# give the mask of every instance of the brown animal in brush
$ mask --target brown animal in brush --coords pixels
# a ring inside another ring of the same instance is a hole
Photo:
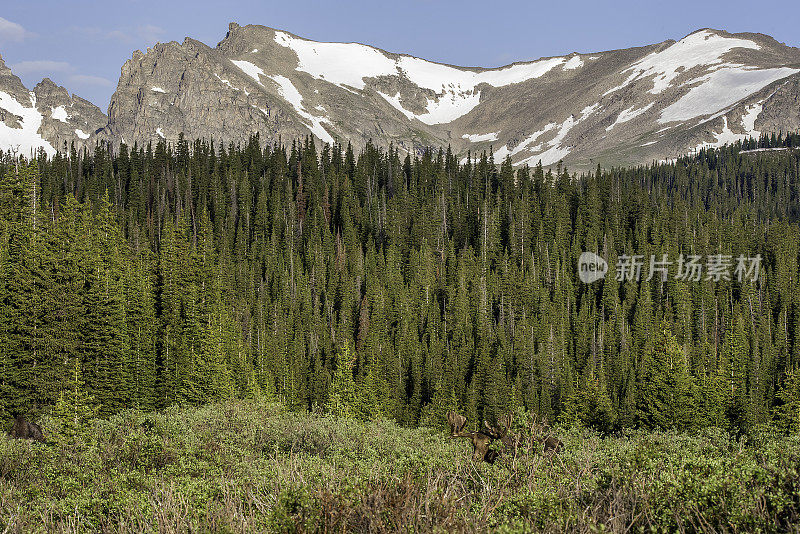
[[[513,422],[513,415],[509,413],[499,418],[497,426],[492,426],[484,419],[482,429],[474,432],[464,431],[467,421],[465,417],[451,410],[447,415],[451,431],[451,437],[462,437],[469,438],[473,445],[473,461],[483,460],[491,464],[500,456],[500,452],[490,449],[491,442],[495,440],[501,441],[503,453],[512,456],[516,456],[522,444],[522,437],[518,434],[510,434]],[[533,439],[542,444],[542,452],[546,454],[558,454],[563,448],[563,443],[557,438],[550,434],[550,426],[544,421],[540,421],[534,416],[531,426],[531,432]]]
[[[10,436],[17,439],[28,439],[40,442],[46,442],[40,427],[36,424],[29,421],[20,415],[17,415],[13,426],[10,432]]]
[[[543,453],[559,453],[563,448],[563,442],[550,434],[550,428],[548,423],[544,420],[540,421],[534,416],[531,426],[533,435],[542,445],[542,449]]]
[[[503,452],[512,456],[516,456],[521,443],[521,436],[509,434],[513,421],[513,415],[508,413],[498,419],[498,427],[490,425],[485,419],[483,422],[483,432],[495,440],[500,440],[503,446]]]
[[[485,461],[491,464],[496,460],[499,455],[496,451],[490,450],[489,447],[493,439],[485,430],[470,432],[465,432],[466,418],[463,416],[453,411],[448,411],[447,417],[451,430],[451,437],[457,438],[460,437],[469,438],[473,446],[473,461]]]

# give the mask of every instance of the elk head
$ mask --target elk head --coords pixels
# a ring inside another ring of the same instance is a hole
[[[507,437],[511,428],[513,421],[513,416],[510,412],[499,418],[497,422],[497,426],[492,426],[485,419],[483,422],[483,429],[482,431],[494,439],[503,439]]]
[[[463,431],[467,421],[465,417],[453,411],[448,411],[447,417],[451,430],[451,437],[458,438],[469,438],[473,446],[473,461],[479,461],[483,460],[492,463],[496,460],[498,453],[489,449],[491,442],[494,438],[485,429],[473,432]]]

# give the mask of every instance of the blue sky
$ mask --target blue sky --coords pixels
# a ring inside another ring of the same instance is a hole
[[[138,49],[190,36],[213,46],[226,36],[228,22],[267,25],[320,41],[356,41],[428,59],[457,65],[490,67],[572,52],[591,52],[630,47],[679,38],[699,28],[708,27],[735,32],[763,32],[791,46],[800,46],[800,2],[782,2],[766,10],[751,1],[606,1],[471,1],[401,0],[393,2],[336,0],[324,2],[312,0],[270,2],[236,1],[107,0],[102,2],[85,0],[12,2],[4,0],[0,15],[0,55],[30,89],[46,75],[75,94],[91,100],[105,112],[118,80],[121,65]]]

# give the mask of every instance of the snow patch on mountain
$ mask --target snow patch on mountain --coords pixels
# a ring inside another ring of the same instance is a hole
[[[65,108],[63,105],[55,107],[55,108],[51,107],[51,118],[58,120],[66,124],[69,117]]]
[[[417,85],[437,92],[454,91],[469,91],[483,83],[496,87],[500,87],[522,82],[532,79],[539,78],[557,66],[566,63],[565,58],[559,57],[540,60],[528,63],[521,63],[502,68],[477,71],[456,68],[408,56],[401,56],[395,63],[397,69],[403,72],[404,76]]]
[[[215,77],[230,88],[236,90],[238,90],[238,88],[234,87],[229,80],[221,78],[218,74],[214,74]]]
[[[616,125],[627,122],[633,119],[649,110],[654,105],[654,101],[642,108],[634,110],[634,105],[622,111],[618,116],[615,122],[611,125],[606,128],[606,132],[612,130]]]
[[[157,127],[159,128],[156,128],[156,134],[163,139],[167,139],[166,138],[161,127]]]
[[[395,96],[390,96],[380,91],[375,91],[392,106],[409,119],[414,119],[418,117],[415,114],[405,109],[400,102],[400,95],[399,91]]]
[[[577,69],[580,58],[576,56],[567,61],[564,57],[549,58],[527,63],[521,63],[498,69],[474,70],[452,67],[409,56],[389,57],[379,50],[368,46],[355,43],[321,43],[294,37],[284,32],[276,31],[274,38],[275,42],[294,51],[298,59],[296,70],[352,91],[352,89],[363,90],[366,86],[365,79],[383,76],[402,76],[421,88],[428,89],[437,94],[435,99],[428,99],[425,113],[413,117],[429,125],[448,123],[468,113],[480,103],[480,91],[475,88],[482,83],[500,87],[540,77],[560,64]],[[410,118],[410,112],[402,107],[397,96],[393,97],[378,93],[403,114]]]
[[[480,91],[474,92],[470,91],[458,93],[454,92],[446,92],[437,100],[427,98],[426,112],[418,115],[404,108],[400,101],[400,92],[393,96],[388,95],[380,91],[376,91],[383,99],[409,119],[416,119],[428,125],[448,123],[468,113],[480,104]]]
[[[763,108],[763,100],[747,106],[741,120],[741,124],[745,131],[744,133],[740,134],[735,133],[729,128],[727,116],[723,116],[723,127],[721,132],[712,132],[715,138],[714,142],[705,142],[697,145],[696,150],[713,147],[718,148],[726,144],[733,144],[739,141],[743,141],[749,138],[759,138],[762,132],[755,130],[755,122]]]
[[[494,141],[498,139],[499,130],[498,132],[494,132],[485,134],[463,134],[461,138],[466,139],[474,143],[490,141]]]
[[[716,140],[712,142],[705,142],[697,145],[696,150],[713,147],[716,148],[720,147],[726,144],[733,144],[737,141],[745,139],[749,136],[745,134],[737,134],[731,131],[728,124],[727,117],[723,117],[723,127],[721,132],[712,132]]]
[[[252,107],[262,112],[265,116],[269,117],[270,116],[270,112],[268,109],[262,108],[254,104],[251,104]]]
[[[28,157],[42,147],[48,156],[53,156],[56,151],[48,141],[41,137],[38,132],[43,119],[42,115],[36,108],[36,99],[34,94],[30,92],[31,107],[25,107],[12,96],[0,90],[0,108],[5,110],[21,118],[20,123],[21,128],[12,128],[0,121],[0,146],[6,150],[15,149],[19,154]]]
[[[560,124],[548,123],[543,129],[533,133],[510,151],[506,146],[495,152],[494,156],[497,161],[509,155],[513,156],[526,149],[532,155],[517,162],[514,165],[533,165],[541,161],[543,166],[551,165],[561,160],[571,152],[573,146],[561,146],[569,133],[574,127],[599,110],[601,104],[597,103],[593,105],[585,107],[577,119],[572,114]],[[546,133],[557,128],[558,130],[554,137],[548,141],[529,147],[533,142]]]
[[[623,73],[631,71],[627,79],[620,85],[606,92],[603,96],[623,88],[635,80],[653,76],[653,87],[649,92],[653,94],[659,94],[669,87],[672,81],[682,73],[700,66],[714,66],[723,62],[722,56],[734,48],[761,49],[758,44],[749,40],[722,36],[708,30],[703,30],[685,37],[664,50],[651,53],[624,70]]]
[[[303,97],[291,81],[287,78],[281,75],[264,75],[272,80],[278,85],[278,91],[285,100],[290,103],[297,113],[311,123],[309,127],[313,134],[323,141],[328,143],[333,144],[334,140],[321,124],[330,121],[325,117],[317,117],[310,114],[304,107],[302,103]]]
[[[236,91],[242,91],[245,95],[249,95],[251,93],[245,89],[242,89],[235,86],[227,79],[224,79],[217,74],[215,73],[214,75],[219,81],[223,83],[231,89],[235,90]],[[260,81],[257,80],[258,83],[263,86]]]
[[[166,92],[163,88],[156,86],[152,86],[151,89],[151,91],[159,93],[166,93]]]
[[[298,63],[296,70],[307,73],[316,78],[321,79],[340,86],[345,85],[358,89],[364,89],[365,85],[363,78],[368,77],[375,77],[388,74],[397,74],[395,62],[376,49],[368,46],[355,43],[322,43],[296,38],[284,32],[276,31],[274,38],[276,43],[294,51],[298,58]]]
[[[725,67],[714,71],[691,82],[700,84],[692,87],[687,94],[663,110],[658,122],[662,124],[674,121],[681,121],[714,113],[737,102],[776,81],[799,72],[800,70],[787,67],[757,70],[738,67],[734,68]]]
[[[561,144],[564,140],[569,132],[577,123],[572,114],[560,125],[556,136],[545,144],[547,148],[541,153],[542,145],[538,145],[529,151],[540,153],[533,155],[518,162],[518,166],[523,164],[533,165],[540,161],[545,166],[555,163],[570,153],[572,147],[562,147]]]
[[[582,67],[584,63],[580,56],[576,55],[569,59],[563,66],[563,70],[573,70]]]
[[[753,137],[760,137],[760,132],[755,131],[755,122],[763,109],[763,100],[762,100],[747,107],[742,118],[742,124],[746,132]]]
[[[254,64],[248,61],[242,60],[232,60],[230,61],[246,74],[255,80],[259,85],[263,85],[260,80],[259,75],[264,75],[264,71],[260,68]]]
[[[494,153],[494,156],[497,161],[503,160],[508,156],[513,156],[526,149],[541,136],[552,129],[556,128],[557,124],[552,122],[547,124],[540,130],[534,132],[527,137],[512,149],[508,149],[507,145],[502,147]],[[541,143],[530,150],[534,151],[541,150]]]
[[[427,99],[426,113],[417,116],[418,120],[426,124],[431,125],[448,123],[468,113],[480,104],[480,91],[467,91],[463,92],[449,91],[443,94],[438,100]]]
[[[90,136],[90,134],[84,132],[80,129],[74,129],[75,133],[79,138],[84,140],[89,138]]]

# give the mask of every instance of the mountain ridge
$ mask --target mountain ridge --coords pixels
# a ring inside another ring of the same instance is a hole
[[[40,90],[42,123],[39,129],[47,152],[75,141],[77,146],[90,146],[97,142],[140,144],[164,139],[173,143],[181,132],[188,138],[211,138],[228,143],[242,143],[257,131],[263,143],[311,135],[319,142],[349,142],[360,148],[368,142],[409,152],[448,145],[461,157],[490,150],[497,161],[510,157],[515,165],[553,165],[562,160],[573,167],[648,163],[770,131],[799,129],[800,50],[760,33],[736,33],[703,27],[676,41],[671,39],[648,45],[590,53],[575,52],[493,67],[465,67],[436,62],[359,43],[329,43],[310,40],[280,29],[231,22],[224,38],[213,47],[190,37],[134,51],[121,67],[118,85],[105,115],[85,100],[47,83]],[[3,62],[0,72],[0,91],[25,101],[24,88]],[[0,124],[0,148],[8,149],[13,120]],[[55,119],[45,109],[78,108],[66,121]]]

